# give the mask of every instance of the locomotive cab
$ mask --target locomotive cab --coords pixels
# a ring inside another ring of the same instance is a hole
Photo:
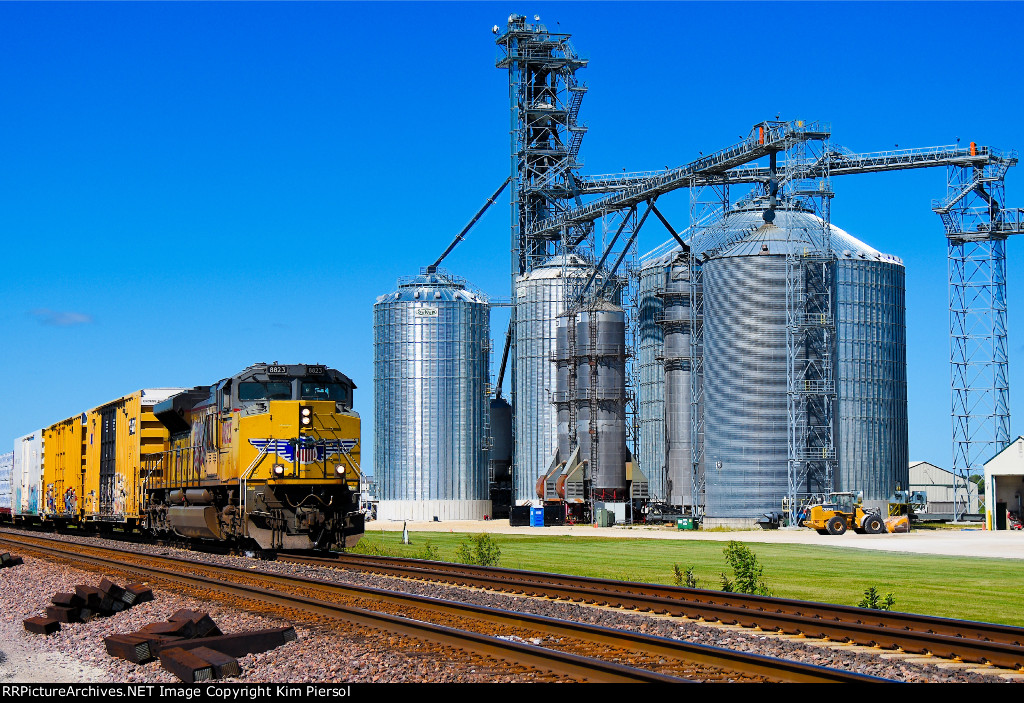
[[[171,398],[155,408],[156,417],[171,431],[171,449],[156,459],[147,490],[149,501],[148,523],[155,532],[168,531],[189,538],[254,543],[262,549],[326,549],[332,546],[354,546],[363,533],[363,520],[359,508],[360,446],[360,419],[352,409],[355,385],[346,375],[322,365],[257,364],[211,386],[198,387]]]

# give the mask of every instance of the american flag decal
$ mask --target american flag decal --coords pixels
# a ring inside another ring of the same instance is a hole
[[[297,447],[299,463],[302,464],[307,464],[317,460],[317,455],[316,446],[305,444]]]
[[[358,440],[354,439],[330,440],[324,440],[309,442],[304,442],[300,445],[294,440],[250,439],[249,443],[259,451],[263,451],[265,447],[268,454],[275,454],[286,462],[291,463],[296,461],[296,456],[300,464],[307,464],[323,461],[331,456],[348,453],[356,446]]]

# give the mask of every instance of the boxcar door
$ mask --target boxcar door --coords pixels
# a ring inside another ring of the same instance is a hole
[[[100,502],[99,511],[100,515],[112,515],[114,510],[116,471],[116,418],[117,406],[104,409],[101,413],[101,425],[100,448],[101,449],[99,486],[100,490]]]

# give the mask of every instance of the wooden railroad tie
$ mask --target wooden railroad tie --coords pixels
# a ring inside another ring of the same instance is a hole
[[[265,652],[298,638],[291,626],[227,634],[223,633],[208,613],[184,609],[176,610],[166,621],[152,622],[133,633],[113,635],[104,639],[106,651],[110,655],[140,664],[159,659],[163,667],[185,682],[190,683],[241,675],[241,668],[238,659],[249,654]]]
[[[74,592],[60,592],[53,595],[51,602],[46,608],[46,618],[29,618],[23,622],[27,631],[39,634],[48,634],[60,630],[60,623],[71,623],[88,622],[98,616],[110,616],[139,603],[153,600],[152,588],[140,583],[131,583],[123,587],[103,577],[98,587],[81,584],[76,586]],[[39,620],[50,620],[57,624],[56,629],[51,625],[42,625]]]
[[[13,556],[9,553],[2,553],[0,556],[0,568],[8,568],[23,564],[23,559],[19,556]]]

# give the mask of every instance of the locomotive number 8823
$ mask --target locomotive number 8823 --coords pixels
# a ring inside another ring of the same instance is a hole
[[[201,386],[175,394],[153,407],[153,413],[169,434],[167,450],[142,456],[142,484],[145,495],[145,527],[156,533],[173,533],[190,538],[253,544],[263,549],[325,549],[335,545],[353,547],[363,533],[363,517],[359,510],[360,418],[352,409],[355,385],[346,375],[324,366],[256,364],[211,386]]]

